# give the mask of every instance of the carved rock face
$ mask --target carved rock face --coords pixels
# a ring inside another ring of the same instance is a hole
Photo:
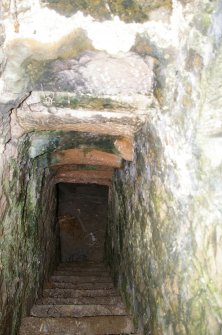
[[[57,60],[50,63],[36,83],[33,88],[38,90],[53,91],[66,91],[75,93],[77,95],[84,95],[103,96],[134,95],[139,94],[144,95],[149,94],[152,90],[153,75],[152,74],[152,60],[147,58],[146,62],[139,56],[133,53],[123,54],[116,57],[111,57],[105,53],[97,52],[88,52],[80,55],[77,59],[63,60]]]

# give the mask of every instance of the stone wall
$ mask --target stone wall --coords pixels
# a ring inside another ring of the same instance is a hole
[[[138,52],[157,57],[155,95],[159,104],[147,112],[147,121],[135,139],[134,161],[130,164],[126,162],[122,171],[116,172],[110,197],[110,218],[107,233],[107,259],[112,269],[113,276],[138,324],[146,334],[162,334],[166,335],[177,334],[220,335],[222,330],[221,260],[222,256],[221,237],[222,237],[220,204],[222,183],[221,176],[222,157],[221,144],[221,77],[221,1],[213,2],[186,1],[177,6],[177,19],[173,22],[178,24],[176,35],[178,39],[176,48],[164,49],[152,42],[149,48],[143,49],[149,42],[144,36],[139,38],[136,47]]]
[[[30,143],[28,136],[25,136],[17,142],[5,144],[5,148],[1,156],[0,166],[1,202],[0,213],[1,217],[0,224],[0,330],[1,335],[15,334],[22,314],[26,314],[29,310],[42,287],[43,281],[52,271],[58,258],[56,249],[58,242],[57,226],[55,221],[56,209],[56,199],[55,186],[48,170],[40,167],[38,161],[30,158],[28,154]]]
[[[171,135],[162,132],[158,121],[153,119],[145,125],[136,139],[134,158],[132,163],[125,163],[124,169],[116,172],[110,194],[109,223],[107,231],[106,258],[111,268],[114,280],[119,287],[128,306],[135,318],[135,322],[141,327],[145,334],[204,334],[221,334],[221,261],[222,257],[221,238],[222,233],[219,209],[219,204],[221,185],[221,167],[209,169],[209,161],[203,163],[194,157],[189,163],[197,167],[196,172],[191,170],[186,176],[180,151],[185,145]],[[166,154],[171,150],[171,158]]]
[[[190,223],[187,219],[188,202],[186,196],[182,199],[175,193],[173,188],[180,188],[179,175],[175,166],[171,165],[164,153],[164,148],[156,129],[151,124],[147,123],[137,138],[135,149],[135,159],[133,163],[126,163],[123,170],[116,174],[111,194],[110,213],[110,221],[108,231],[107,259],[109,260],[116,283],[124,294],[125,301],[135,317],[140,327],[144,330],[144,334],[195,334],[194,329],[190,328],[192,324],[192,313],[189,309],[190,290],[188,279],[192,280],[193,267],[191,262],[194,245],[194,237],[190,229]]]

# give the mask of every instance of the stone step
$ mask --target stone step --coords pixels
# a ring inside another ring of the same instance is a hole
[[[49,318],[27,317],[23,319],[20,330],[19,335],[36,335],[53,333],[55,335],[64,334],[75,335],[79,334],[84,335],[122,334],[131,334],[135,332],[133,324],[130,318],[126,316],[96,316],[92,317],[72,318]]]
[[[90,276],[85,276],[85,277],[69,275],[69,276],[64,275],[58,276],[54,275],[51,277],[51,281],[58,282],[68,282],[77,283],[84,282],[88,283],[93,282],[101,282],[112,283],[112,281],[110,277],[106,277]]]
[[[109,273],[109,268],[104,266],[81,266],[75,265],[77,266],[73,265],[72,266],[70,265],[60,265],[56,268],[59,270],[67,270],[84,271],[89,272],[94,271],[92,272],[99,271],[97,272],[104,271],[108,271]]]
[[[55,288],[57,289],[44,289],[43,292],[43,297],[63,298],[70,298],[89,297],[102,297],[100,296],[106,297],[119,296],[116,290],[114,289],[102,289],[86,290],[88,289],[81,290],[65,289],[61,289]]]
[[[123,306],[113,305],[34,305],[31,310],[30,315],[37,317],[52,317],[56,318],[67,317],[74,317],[72,318],[81,317],[104,316],[117,315],[127,315],[125,308]]]
[[[124,304],[123,304],[120,296],[116,296],[106,297],[102,296],[100,297],[88,297],[70,298],[72,297],[66,298],[50,298],[52,297],[42,298],[38,300],[37,299],[36,305],[93,305],[97,304],[102,305],[115,305],[124,306]]]
[[[45,332],[39,331],[41,332],[34,333],[34,335],[45,335],[43,334],[48,335],[69,335],[70,333],[66,334],[68,333],[62,331],[56,332]],[[114,333],[116,334],[108,334],[109,335],[144,335],[140,333],[123,333],[125,334],[121,333],[122,334],[118,333]],[[85,335],[87,334],[85,333],[80,333],[78,332],[74,334],[79,335]],[[33,335],[28,332],[25,332],[27,333],[23,333],[26,335]],[[88,334],[87,335],[91,335],[92,333]],[[107,334],[106,332],[105,335],[107,335]],[[96,335],[98,335],[97,333]],[[101,335],[100,333],[99,335]],[[102,335],[104,335],[103,333]]]
[[[70,262],[64,263],[66,262],[59,264],[58,269],[63,268],[67,268],[84,269],[89,269],[87,270],[94,269],[100,269],[107,270],[108,267],[103,263],[99,262]]]
[[[71,276],[83,279],[84,281],[84,278],[91,278],[89,277],[98,278],[96,279],[103,277],[101,278],[106,278],[112,281],[111,276],[107,271],[99,272],[91,272],[91,273],[83,271],[81,272],[76,271],[72,270],[58,270],[53,273],[53,276]]]
[[[62,330],[62,332],[58,332],[54,333],[56,332],[51,333],[50,331],[50,333],[48,332],[46,333],[45,331],[44,333],[42,332],[35,333],[34,335],[44,335],[42,334],[49,335],[68,335],[66,334],[68,333],[64,333]],[[123,334],[126,335],[141,335],[143,334],[131,333],[126,333],[128,334]],[[121,333],[121,334],[119,333],[117,334],[108,334],[110,335],[124,335]],[[81,333],[78,332],[74,334],[79,335],[83,334],[84,335],[87,333],[82,334],[84,333],[79,334]],[[26,335],[30,335],[31,334],[27,332]],[[108,333],[104,334],[107,335],[107,334]],[[90,335],[92,334],[91,332]],[[87,335],[89,335],[88,333]],[[98,335],[97,333],[96,335]],[[68,334],[69,335],[70,333]]]
[[[61,266],[58,266],[57,270],[61,270],[74,271],[85,272],[89,273],[94,272],[109,272],[109,269],[104,266],[91,266],[87,267],[87,266],[63,265],[59,265]]]
[[[81,283],[63,282],[51,282],[53,281],[46,283],[44,286],[45,289],[55,288],[72,289],[114,289],[114,287],[113,283],[107,282],[109,283],[104,282],[100,283]]]

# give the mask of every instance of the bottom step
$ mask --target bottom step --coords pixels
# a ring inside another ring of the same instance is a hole
[[[121,306],[115,305],[117,306],[111,305],[35,305],[31,310],[31,316],[38,317],[60,317],[58,318],[65,317],[84,317],[107,316],[117,316],[122,315],[127,316],[126,309]]]
[[[120,334],[131,334],[135,333],[134,327],[132,322],[130,318],[126,316],[94,316],[96,317],[69,318],[45,318],[27,317],[22,320],[22,324],[20,330],[19,335],[48,335],[52,334],[57,335],[89,335]]]

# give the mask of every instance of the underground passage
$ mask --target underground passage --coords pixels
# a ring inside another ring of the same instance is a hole
[[[91,262],[102,263],[104,260],[104,252],[105,234],[108,216],[108,210],[107,206],[108,202],[108,187],[94,184],[66,184],[60,183],[58,190],[58,216],[60,240],[60,255],[61,262]]]
[[[222,108],[222,0],[216,0],[47,0],[1,0],[0,5],[0,335],[112,335],[116,334],[153,335],[222,335]]]

